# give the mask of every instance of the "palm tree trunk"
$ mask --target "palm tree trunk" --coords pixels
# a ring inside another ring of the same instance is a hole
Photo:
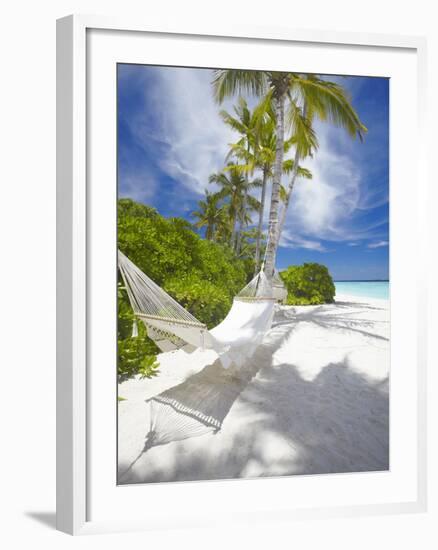
[[[235,249],[237,256],[240,252],[241,244],[241,240],[243,228],[243,222],[246,205],[246,199],[247,191],[245,190],[244,196],[242,200],[241,207],[241,209],[238,216],[237,217],[238,223],[236,233],[236,245]],[[246,181],[248,185],[248,174],[246,174]]]
[[[239,226],[236,238],[236,253],[238,254],[240,253],[241,245],[241,240],[243,228],[243,223],[241,219],[239,225]],[[246,208],[248,190],[249,180],[249,174],[247,171],[245,174],[245,178],[246,186],[242,203],[242,207],[243,215]],[[249,141],[247,147],[247,153],[249,157],[250,146],[249,148]]]
[[[274,166],[270,209],[269,220],[269,236],[267,244],[265,268],[266,275],[270,280],[273,276],[276,260],[278,225],[278,216],[280,201],[280,190],[282,171],[284,148],[284,116],[285,94],[281,92],[275,101],[276,127],[276,156]]]
[[[239,255],[241,247],[241,240],[243,228],[243,223],[241,219],[240,219],[238,223],[238,228],[236,232],[236,240],[235,251],[237,255]]]
[[[233,217],[231,220],[231,231],[230,246],[232,250],[234,250],[235,244],[236,231],[235,224],[236,226],[235,220]]]
[[[281,214],[277,238],[277,247],[278,247],[286,217],[288,207],[292,194],[298,173],[300,157],[298,147],[296,148],[294,159],[294,163],[293,170],[289,184],[286,199]],[[307,104],[304,100],[303,109],[303,116],[306,117],[307,115]]]
[[[212,224],[208,224],[206,232],[206,239],[208,240],[212,240],[212,238],[214,230],[214,226]]]
[[[279,243],[285,221],[289,203],[293,191],[297,176],[298,172],[299,155],[297,150],[295,153],[293,169],[289,184],[285,202],[283,208],[281,212],[280,221],[278,226],[277,241],[277,248]]]
[[[258,228],[256,241],[255,264],[255,273],[257,273],[259,268],[260,260],[261,238],[263,222],[264,209],[266,197],[266,191],[267,177],[268,171],[266,165],[263,168],[263,173],[262,188],[260,209],[259,216]]]

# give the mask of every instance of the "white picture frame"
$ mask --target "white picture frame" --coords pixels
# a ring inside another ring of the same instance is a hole
[[[187,525],[209,525],[219,521],[207,514],[196,517],[187,509],[184,514],[158,506],[154,516],[147,519],[118,514],[116,507],[91,516],[92,499],[107,500],[109,494],[95,495],[102,485],[94,484],[91,498],[90,488],[93,483],[93,454],[91,442],[96,435],[96,429],[90,429],[90,415],[97,394],[92,384],[93,352],[91,344],[94,338],[91,308],[93,278],[90,257],[90,238],[96,219],[89,182],[92,177],[89,134],[90,71],[95,67],[90,61],[90,32],[106,33],[107,46],[116,37],[127,33],[138,38],[146,36],[188,43],[195,39],[210,43],[213,52],[216,40],[226,43],[277,45],[298,44],[307,47],[355,49],[362,48],[375,57],[390,51],[411,56],[416,102],[412,115],[417,147],[411,155],[412,168],[416,183],[411,188],[412,204],[418,204],[413,216],[419,222],[412,227],[413,237],[417,243],[418,264],[409,276],[415,276],[416,284],[415,295],[410,306],[416,313],[415,342],[411,342],[406,357],[415,357],[412,393],[406,401],[416,408],[411,435],[415,443],[409,468],[413,480],[404,498],[389,493],[378,500],[357,500],[329,506],[322,500],[314,506],[310,502],[299,506],[282,502],[276,508],[269,508],[273,495],[280,494],[286,481],[282,478],[274,480],[233,481],[233,485],[216,482],[178,485],[179,498],[208,498],[212,491],[218,493],[213,497],[220,502],[241,491],[250,505],[241,513],[232,512],[220,521],[266,521],[291,519],[423,511],[426,507],[426,327],[422,308],[426,302],[425,266],[425,227],[426,197],[424,169],[425,71],[425,39],[416,37],[337,33],[322,31],[307,31],[279,28],[179,28],[177,24],[153,28],[139,21],[75,15],[57,21],[57,322],[57,529],[72,534],[80,534],[121,530],[158,528]],[[174,498],[175,484],[136,487],[138,491],[149,492],[155,499]],[[402,219],[407,204],[400,199],[394,203],[397,219]],[[327,482],[327,477],[315,480],[331,492],[340,479]],[[301,477],[295,484],[305,490],[312,481]],[[128,488],[118,487],[118,497],[127,499]],[[129,46],[120,59],[128,62]],[[399,229],[392,222],[391,239]],[[391,305],[402,312],[402,305],[395,302]],[[115,455],[104,459],[115,464]],[[266,506],[256,505],[255,500],[267,502]],[[167,49],[167,59],[172,57],[171,49]],[[401,391],[397,401],[403,404]],[[113,396],[108,395],[105,402],[110,402]]]

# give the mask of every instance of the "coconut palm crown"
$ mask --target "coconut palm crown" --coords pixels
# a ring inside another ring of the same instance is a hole
[[[317,140],[312,125],[314,119],[326,121],[346,129],[350,136],[362,138],[367,129],[360,120],[344,89],[336,83],[325,80],[316,75],[304,75],[300,73],[263,71],[251,71],[227,69],[214,70],[213,83],[214,98],[221,104],[225,98],[246,93],[252,96],[264,98],[267,104],[272,101],[274,109],[276,144],[275,159],[273,169],[272,187],[269,217],[269,229],[266,253],[265,270],[267,277],[273,277],[280,233],[279,228],[280,189],[283,172],[284,140],[286,127],[296,141],[294,163],[298,171],[299,159],[312,154],[317,147]],[[289,106],[287,121],[285,119],[285,104]]]

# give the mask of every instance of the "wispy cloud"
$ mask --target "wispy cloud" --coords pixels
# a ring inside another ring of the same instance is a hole
[[[124,79],[136,79],[135,86],[143,95],[144,107],[126,121],[136,142],[146,155],[153,153],[157,170],[186,188],[185,199],[197,200],[208,186],[209,175],[223,167],[229,144],[238,137],[221,121],[218,105],[214,103],[211,91],[211,70],[145,67],[143,71],[128,68],[122,75]],[[378,216],[372,212],[388,202],[387,185],[379,185],[377,173],[375,185],[364,180],[368,169],[354,152],[358,144],[352,142],[344,132],[327,124],[316,124],[320,147],[314,157],[302,163],[313,172],[313,180],[297,180],[280,245],[285,248],[299,248],[321,252],[327,252],[326,242],[344,243],[351,247],[359,246],[359,241],[371,240],[370,249],[387,245],[387,215],[384,211]],[[123,193],[139,200],[154,200],[150,194],[158,190],[156,173],[143,167],[134,174],[125,175],[121,188]],[[231,110],[233,102],[229,101],[222,107]],[[268,215],[268,206],[265,207],[265,221]],[[285,177],[282,184],[287,185],[289,180]],[[269,205],[270,187],[267,194]]]
[[[130,122],[130,129],[145,151],[150,147],[151,139],[160,146],[160,157],[157,161],[160,168],[164,173],[198,194],[202,194],[208,186],[208,179],[210,174],[219,170],[223,167],[229,144],[237,137],[222,121],[219,115],[219,108],[214,102],[211,91],[211,71],[205,70],[168,68],[149,68],[149,72],[143,72],[145,107],[145,111]],[[151,110],[155,113],[153,133],[150,129],[151,123],[149,114]]]
[[[280,246],[293,249],[296,248],[301,248],[321,252],[326,252],[328,251],[319,241],[303,238],[297,235],[292,235],[286,227],[282,233],[280,241]]]
[[[387,247],[389,243],[388,242],[388,241],[383,240],[381,241],[376,242],[372,243],[369,243],[367,246],[368,248],[373,249],[384,247]]]
[[[290,230],[291,234],[315,238],[327,241],[342,242],[349,242],[358,240],[382,237],[386,236],[385,227],[388,218],[384,216],[379,220],[370,220],[365,216],[356,216],[363,207],[363,182],[361,174],[361,167],[352,157],[337,151],[333,145],[339,131],[326,125],[318,124],[317,128],[320,144],[320,148],[312,159],[306,160],[303,164],[313,172],[313,179],[309,181],[305,180],[297,181],[286,221],[286,227]]]

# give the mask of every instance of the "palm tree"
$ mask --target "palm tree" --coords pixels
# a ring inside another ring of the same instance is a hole
[[[229,214],[230,236],[230,245],[238,254],[240,243],[240,233],[244,225],[248,223],[248,219],[245,215],[245,212],[259,208],[259,202],[253,197],[249,195],[249,191],[253,188],[261,186],[260,179],[250,180],[246,179],[241,171],[236,165],[229,163],[224,171],[216,174],[212,174],[209,179],[209,183],[215,183],[221,187],[217,194],[221,199],[228,199],[228,204],[227,209]]]
[[[240,142],[231,145],[231,151],[239,160],[243,160],[245,164],[240,165],[241,169],[246,171],[246,173],[253,173],[256,168],[262,171],[261,199],[260,202],[258,226],[256,238],[255,257],[255,270],[257,273],[260,259],[260,255],[262,228],[266,197],[266,191],[268,178],[272,176],[272,168],[275,157],[275,137],[274,130],[275,126],[272,115],[266,109],[263,117],[258,116],[257,122],[263,121],[263,124],[257,124],[253,137],[252,151],[248,150],[245,145]],[[258,109],[263,108],[262,103]]]
[[[259,129],[261,125],[261,111],[257,109],[251,112],[245,99],[240,96],[237,104],[234,108],[235,117],[224,110],[220,110],[220,115],[225,123],[235,131],[239,133],[241,137],[236,144],[230,144],[230,150],[227,156],[228,161],[234,154],[246,162],[256,147]],[[247,195],[251,186],[249,184],[249,176],[253,174],[254,168],[247,165],[234,164],[230,163],[225,170],[235,168],[245,174],[246,190],[243,202],[242,207],[244,210],[247,199]],[[236,235],[236,252],[239,253],[241,238],[242,224],[239,224]],[[236,155],[237,150],[241,152],[241,156]]]
[[[257,228],[253,227],[254,228],[249,228],[245,229],[242,233],[241,248],[239,256],[242,258],[246,258],[253,259],[255,254],[256,241],[257,237]],[[261,246],[262,252],[264,249],[264,240]]]
[[[299,73],[263,71],[250,71],[226,69],[214,70],[213,86],[216,100],[221,103],[225,98],[237,94],[246,93],[273,101],[275,114],[276,153],[273,169],[273,177],[269,221],[269,236],[267,245],[265,270],[268,277],[272,277],[274,272],[279,233],[279,221],[280,189],[283,166],[285,127],[285,106],[287,101],[292,111],[292,115],[288,121],[292,136],[296,136],[296,146],[295,165],[298,169],[299,159],[310,154],[315,145],[316,137],[311,126],[311,121],[316,117],[346,128],[352,137],[357,135],[361,138],[366,129],[360,120],[343,88],[335,83],[326,81],[315,75],[303,75]],[[304,103],[308,112],[302,112]]]
[[[206,227],[206,231],[205,236],[207,240],[214,240],[216,230],[223,218],[223,208],[218,206],[218,204],[221,198],[218,193],[210,193],[206,191],[205,199],[198,202],[199,210],[192,212],[192,215],[199,220],[194,224],[198,228]]]
[[[220,188],[217,194],[221,199],[227,198],[229,202],[227,208],[229,216],[230,236],[230,245],[233,249],[235,246],[236,234],[236,224],[240,210],[241,210],[243,194],[245,187],[245,179],[241,173],[234,167],[231,167],[230,170],[212,174],[209,178],[209,183],[216,183]]]
[[[279,218],[279,226],[277,240],[277,246],[278,246],[284,225],[288,208],[296,180],[300,177],[304,179],[313,179],[313,175],[310,170],[302,166],[294,167],[298,157],[296,154],[294,160],[290,159],[290,164],[288,164],[288,171],[284,170],[285,173],[290,175],[290,181],[287,189],[281,185],[281,200],[283,204]],[[285,166],[288,162],[287,160],[284,164]]]
[[[241,253],[242,237],[245,228],[252,224],[252,219],[251,212],[259,212],[260,208],[260,202],[254,197],[248,194],[249,188],[254,187],[261,187],[261,181],[257,179],[249,182],[244,195],[240,211],[238,216],[239,224],[239,230],[236,236],[236,245],[235,250],[237,255]]]
[[[313,156],[314,151],[318,150],[318,142],[311,123],[311,115],[308,108],[307,98],[304,97],[301,111],[295,102],[291,101],[289,106],[288,117],[290,126],[294,129],[295,133],[294,137],[296,145],[295,147],[294,166],[290,173],[291,175],[288,188],[285,192],[277,235],[277,247],[278,247],[292,193],[297,177],[301,175],[299,163],[302,159],[308,156]],[[321,118],[324,118],[324,111],[322,111]],[[304,172],[304,178],[308,176]],[[314,75],[308,75],[309,78]]]
[[[266,194],[266,190],[268,179],[272,177],[272,170],[275,159],[276,147],[275,125],[273,117],[272,109],[268,108],[263,119],[263,124],[259,125],[257,129],[253,151],[248,152],[244,146],[239,142],[231,145],[231,151],[237,158],[245,161],[245,164],[237,166],[240,170],[253,173],[256,168],[262,171],[262,189],[255,249],[255,273],[258,273],[261,255],[261,247],[262,229]],[[291,174],[294,170],[294,160],[288,159],[283,161],[283,174]],[[284,154],[288,153],[291,148],[296,142],[296,138],[292,137],[284,141]],[[297,174],[303,178],[311,179],[312,175],[310,171],[302,167],[298,167]],[[282,185],[280,199],[284,205],[287,201],[287,191]]]
[[[231,235],[230,218],[231,218],[230,213],[229,203],[224,203],[221,208],[221,216],[216,226],[214,241],[229,245],[231,239]]]

